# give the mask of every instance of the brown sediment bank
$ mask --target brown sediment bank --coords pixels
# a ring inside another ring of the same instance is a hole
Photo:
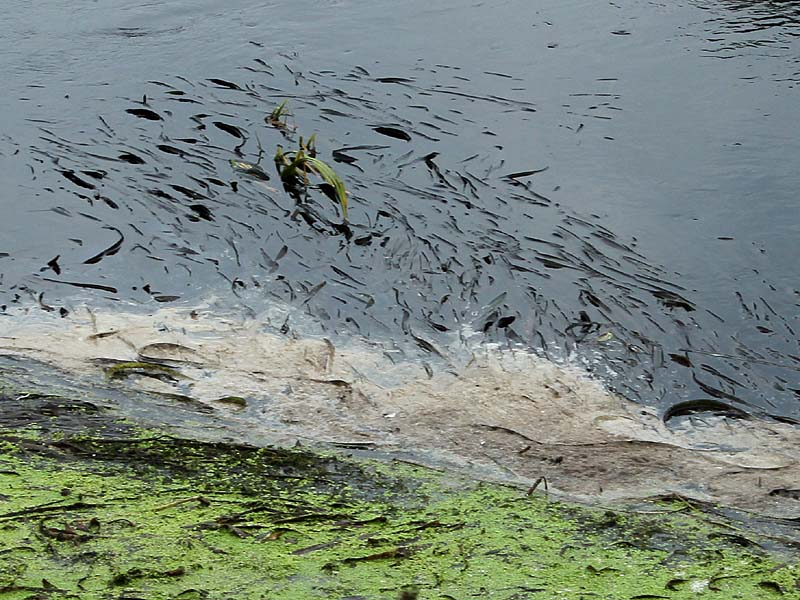
[[[0,595],[8,600],[61,597],[89,599],[140,598],[171,600],[294,598],[387,599],[490,597],[505,600],[529,598],[661,598],[691,600],[699,594],[717,598],[796,597],[800,579],[791,524],[775,524],[765,534],[737,526],[713,507],[675,497],[648,504],[647,510],[592,508],[561,502],[511,486],[492,484],[394,461],[372,460],[347,454],[188,439],[135,425],[84,399],[32,394],[16,398],[0,395]]]

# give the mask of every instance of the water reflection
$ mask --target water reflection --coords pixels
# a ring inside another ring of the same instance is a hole
[[[700,7],[714,13],[715,17],[706,22],[708,36],[707,40],[712,45],[704,50],[711,56],[723,58],[754,56],[764,53],[770,56],[783,56],[797,63],[797,39],[800,35],[800,3],[789,1],[784,2],[749,0],[721,0],[713,3],[705,2],[697,3]],[[795,72],[792,80],[797,81],[800,72]],[[753,49],[761,49],[754,53]]]

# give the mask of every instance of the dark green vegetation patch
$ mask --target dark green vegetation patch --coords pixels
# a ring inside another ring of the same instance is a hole
[[[764,553],[758,539],[723,523],[713,524],[693,505],[679,502],[653,507],[650,515],[590,509],[561,503],[519,489],[464,480],[399,462],[389,464],[341,455],[186,440],[116,421],[88,402],[25,394],[0,400],[0,596],[10,600],[62,598],[99,599],[387,599],[408,598],[460,600],[470,598],[526,599],[739,599],[800,597],[798,565]],[[83,433],[75,434],[77,423],[83,423]]]

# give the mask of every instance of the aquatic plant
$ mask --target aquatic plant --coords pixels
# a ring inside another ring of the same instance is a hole
[[[294,186],[299,183],[306,189],[309,184],[308,174],[312,173],[318,176],[333,189],[336,198],[340,204],[344,221],[347,222],[347,192],[344,182],[328,164],[314,156],[316,152],[314,145],[315,136],[312,136],[305,145],[301,137],[297,151],[284,152],[280,144],[277,148],[274,160],[282,181],[288,186]]]
[[[312,134],[307,140],[300,136],[296,150],[285,152],[281,145],[277,145],[274,160],[277,171],[286,189],[299,203],[309,188],[309,173],[322,179],[323,183],[318,187],[341,206],[343,223],[334,227],[348,234],[347,218],[347,191],[344,183],[331,166],[317,157],[316,134]],[[288,101],[284,100],[264,118],[267,124],[280,130],[288,140],[286,117],[288,113]],[[232,167],[243,173],[265,179],[269,178],[258,166],[236,160],[230,160]]]
[[[316,157],[317,153],[316,144],[316,134],[314,134],[304,143],[303,136],[300,136],[299,141],[299,145],[301,149],[305,151],[308,155],[312,157]]]
[[[287,111],[288,100],[284,100],[265,118],[265,122],[271,126],[280,129],[287,129],[288,126],[285,117],[289,115],[288,109]]]

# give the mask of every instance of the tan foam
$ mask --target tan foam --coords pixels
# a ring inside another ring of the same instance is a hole
[[[139,360],[139,352],[179,366],[186,379],[171,384],[145,377],[127,379],[119,385],[154,391],[182,393],[231,413],[231,434],[246,439],[254,429],[273,435],[275,440],[309,439],[341,443],[371,443],[384,450],[408,452],[418,460],[455,464],[481,475],[528,483],[545,476],[550,488],[575,496],[615,501],[675,493],[777,516],[800,517],[800,501],[769,493],[772,489],[800,487],[800,431],[788,425],[753,420],[709,419],[699,425],[670,430],[652,410],[614,396],[578,369],[560,366],[526,352],[502,350],[489,346],[443,349],[452,356],[470,356],[433,367],[431,376],[420,362],[391,360],[383,345],[361,340],[332,343],[324,338],[294,338],[278,334],[259,321],[216,316],[211,311],[164,308],[150,315],[124,311],[102,312],[77,311],[66,318],[19,314],[6,320],[0,343],[5,352],[42,360],[75,373],[104,376],[98,359]],[[231,395],[247,397],[249,409],[240,413],[213,401]]]

